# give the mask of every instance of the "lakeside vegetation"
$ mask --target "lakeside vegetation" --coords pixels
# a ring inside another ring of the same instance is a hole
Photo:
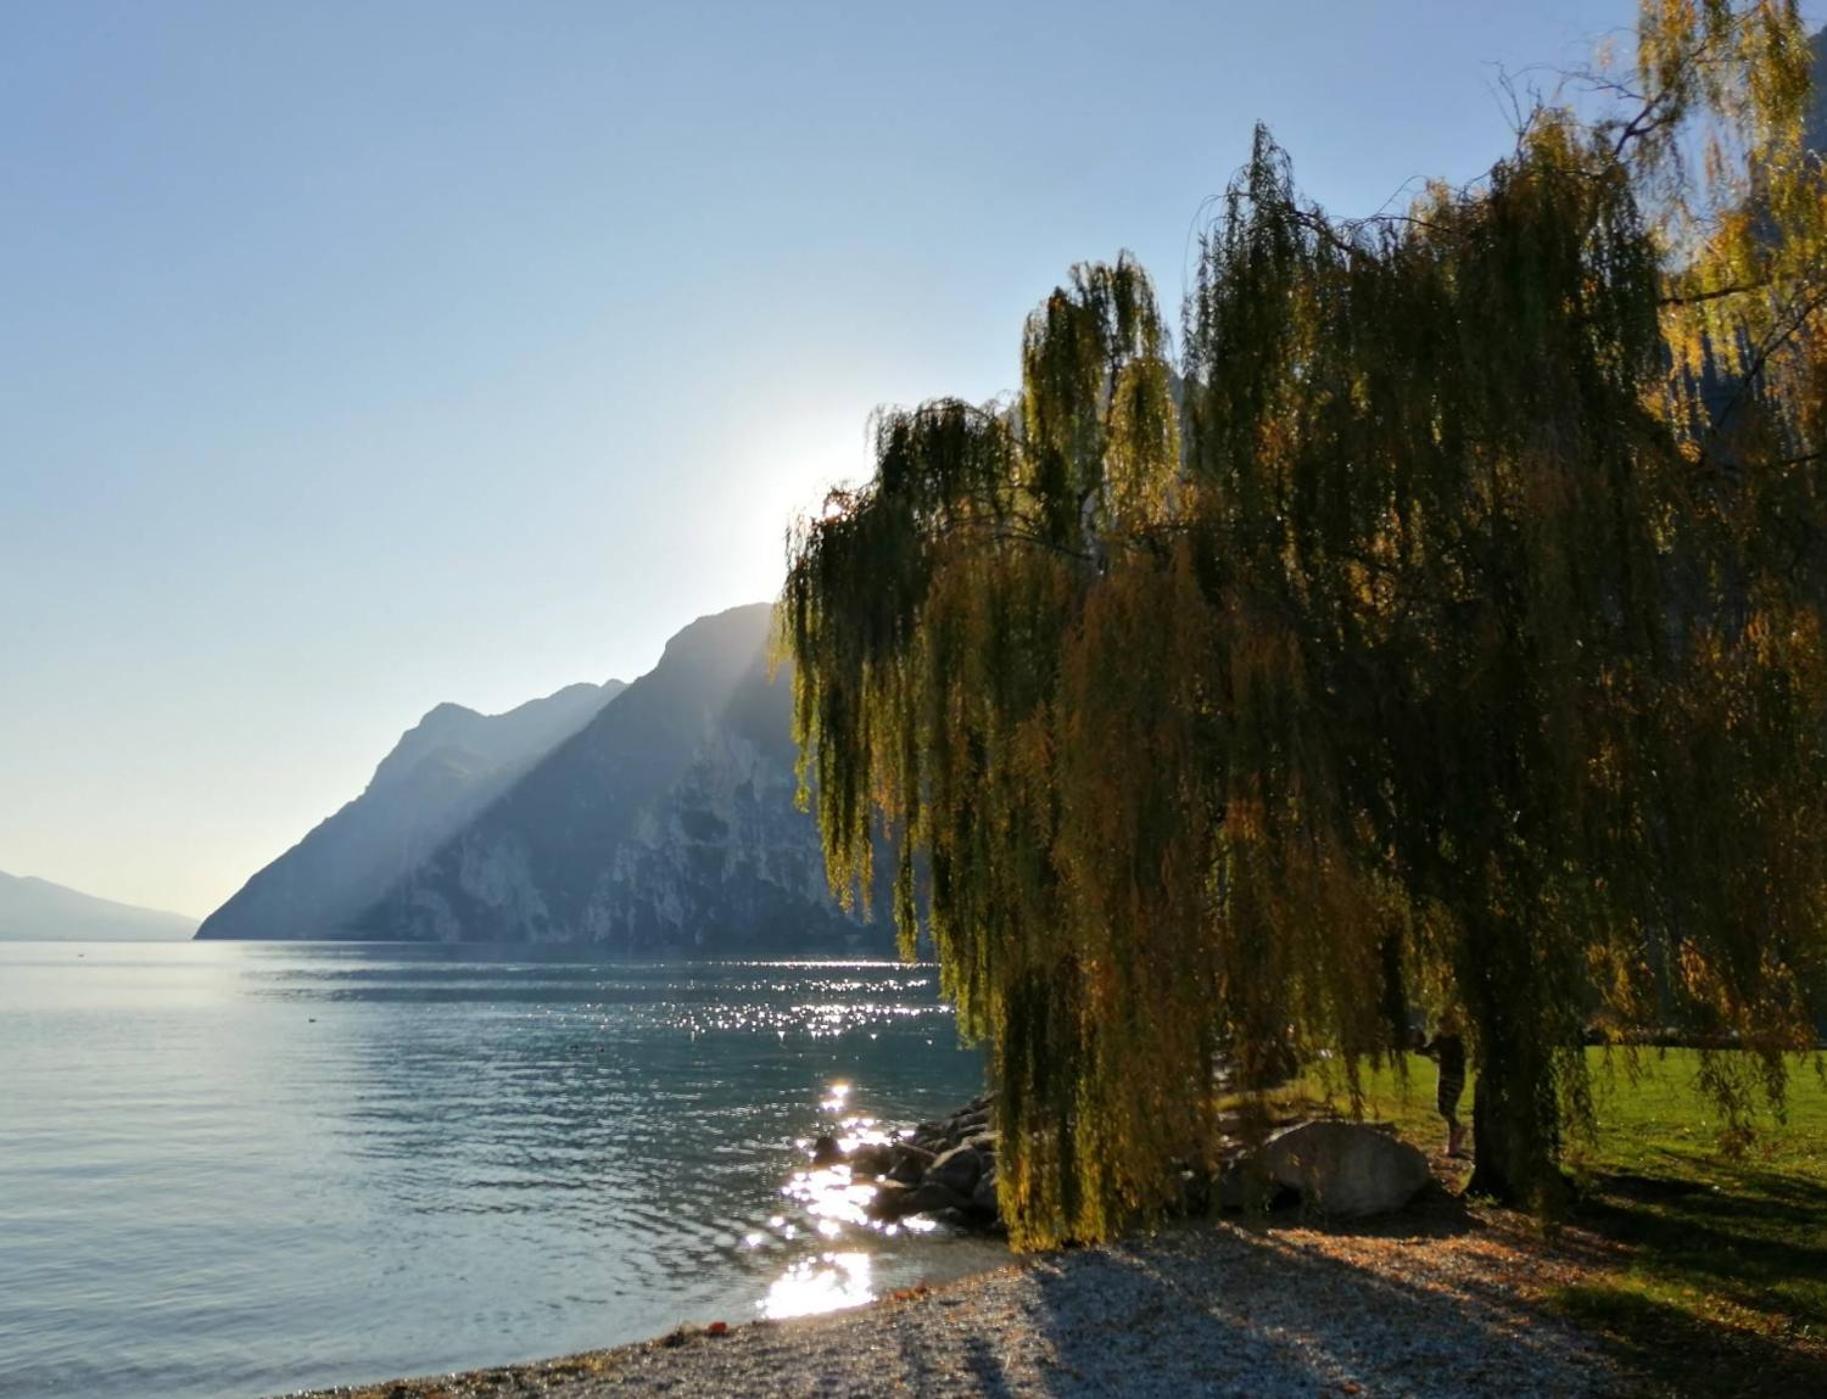
[[[1429,187],[1407,212],[1339,219],[1299,195],[1289,160],[1264,130],[1204,235],[1177,353],[1146,274],[1129,257],[1081,266],[1028,318],[1014,402],[937,401],[880,416],[873,479],[833,494],[792,536],[782,613],[803,756],[835,889],[867,898],[878,849],[898,850],[893,908],[906,951],[929,934],[965,1033],[986,1039],[999,1100],[1001,1209],[1018,1247],[1101,1239],[1172,1207],[1181,1162],[1213,1164],[1219,1139],[1216,1062],[1250,1085],[1328,1052],[1351,1078],[1410,1045],[1418,1020],[1464,1023],[1474,1078],[1474,1191],[1552,1215],[1598,1109],[1585,1032],[1675,1028],[1746,1049],[1705,1061],[1707,1099],[1739,1135],[1759,1096],[1781,1103],[1792,1055],[1816,1043],[1827,998],[1827,175],[1804,141],[1811,53],[1793,0],[1643,0],[1634,65],[1594,84],[1599,113],[1546,103],[1526,116],[1514,151],[1469,188]]]

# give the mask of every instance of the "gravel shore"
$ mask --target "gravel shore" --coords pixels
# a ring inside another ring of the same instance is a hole
[[[1603,1395],[1627,1386],[1591,1339],[1556,1319],[1541,1304],[1545,1288],[1580,1279],[1597,1260],[1596,1245],[1567,1234],[1549,1246],[1518,1216],[1439,1201],[1380,1222],[1348,1228],[1301,1223],[1190,1223],[1118,1245],[1034,1257],[942,1287],[911,1289],[859,1309],[788,1322],[685,1328],[655,1341],[523,1366],[320,1392],[317,1399],[503,1399],[514,1396],[584,1399],[620,1394],[868,1396],[886,1395],[1413,1395]]]

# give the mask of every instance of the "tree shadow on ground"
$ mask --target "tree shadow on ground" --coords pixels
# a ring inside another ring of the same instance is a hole
[[[1827,1394],[1827,1355],[1722,1323],[1703,1322],[1691,1311],[1624,1286],[1599,1283],[1571,1286],[1560,1296],[1560,1311],[1600,1335],[1609,1354],[1637,1379],[1640,1393],[1688,1396],[1798,1396]]]
[[[1046,1337],[1049,1360],[1039,1392],[1062,1395],[1094,1393],[1178,1394],[1269,1393],[1568,1394],[1613,1392],[1613,1376],[1595,1348],[1566,1323],[1475,1266],[1437,1266],[1438,1245],[1484,1232],[1477,1218],[1454,1200],[1353,1230],[1330,1231],[1293,1220],[1180,1225],[1137,1243],[1038,1260],[1029,1273],[1026,1327]],[[987,1393],[1023,1391],[986,1351],[980,1371]],[[1357,1259],[1331,1252],[1323,1240],[1329,1232],[1349,1234]]]
[[[1436,1188],[1400,1214],[1351,1223],[1331,1222],[1294,1210],[1181,1224],[1111,1247],[1039,1257],[1026,1268],[1006,1325],[935,1326],[900,1338],[908,1375],[969,1374],[969,1392],[990,1395],[1301,1393],[1756,1395],[1827,1394],[1827,1185],[1757,1164],[1649,1153],[1624,1170],[1587,1174],[1566,1219],[1552,1226]]]
[[[1693,1164],[1669,1152],[1669,1175],[1621,1171],[1590,1176],[1570,1218],[1574,1227],[1615,1250],[1629,1268],[1566,1289],[1560,1300],[1567,1314],[1603,1334],[1613,1353],[1669,1394],[1827,1394],[1827,1187],[1794,1175],[1762,1170],[1752,1164],[1708,1161],[1702,1177],[1685,1174]]]
[[[1526,1216],[1475,1206],[1441,1191],[1397,1215],[1345,1225],[1305,1216],[1298,1210],[1245,1219],[1181,1224],[1128,1244],[1037,1259],[1030,1267],[1014,1335],[1040,1338],[1038,1348],[975,1331],[956,1342],[979,1393],[994,1395],[1348,1393],[1489,1394],[1827,1394],[1827,1350],[1804,1333],[1767,1333],[1635,1285],[1642,1257],[1671,1259],[1729,1302],[1769,1312],[1787,1277],[1823,1274],[1827,1253],[1817,1246],[1747,1232],[1761,1210],[1739,1198],[1655,1177],[1620,1175],[1591,1190],[1568,1226],[1547,1232]],[[1781,1227],[1827,1219],[1827,1193],[1780,1176],[1767,1183],[1767,1206]],[[1820,1333],[1819,1296],[1803,1298],[1792,1322]],[[1673,1204],[1685,1218],[1660,1217]]]

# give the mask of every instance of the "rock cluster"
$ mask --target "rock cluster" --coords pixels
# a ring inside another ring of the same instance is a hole
[[[990,1233],[1002,1231],[996,1184],[997,1135],[990,1125],[993,1095],[978,1098],[947,1118],[921,1123],[887,1142],[863,1143],[846,1152],[833,1137],[820,1137],[814,1145],[814,1165],[848,1165],[854,1179],[874,1181],[877,1191],[867,1207],[872,1218],[889,1223],[913,1215],[929,1216],[962,1229]]]
[[[1310,1120],[1284,1125],[1253,1146],[1233,1139],[1216,1174],[1188,1169],[1182,1172],[1183,1193],[1177,1212],[1188,1215],[1300,1205],[1315,1212],[1341,1218],[1358,1218],[1402,1209],[1433,1180],[1424,1154],[1378,1126],[1335,1120]],[[856,1180],[875,1182],[876,1191],[867,1208],[871,1217],[885,1223],[920,1214],[974,1232],[1003,1233],[997,1193],[997,1133],[991,1126],[992,1095],[977,1099],[946,1119],[922,1123],[889,1141],[860,1144],[846,1152],[836,1137],[820,1136],[813,1145],[815,1167],[847,1166]]]

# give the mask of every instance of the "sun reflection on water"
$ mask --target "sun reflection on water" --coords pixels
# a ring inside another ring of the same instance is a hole
[[[839,1165],[822,1168],[813,1168],[795,1173],[784,1188],[784,1194],[799,1203],[822,1233],[825,1222],[862,1228],[870,1227],[867,1207],[877,1191],[873,1183],[854,1180],[849,1167]]]
[[[865,1304],[874,1299],[870,1254],[863,1252],[828,1252],[796,1263],[774,1282],[759,1307],[763,1316],[776,1320],[825,1312]]]
[[[821,1241],[835,1246],[930,1234],[941,1228],[934,1220],[915,1216],[889,1223],[871,1218],[868,1208],[878,1189],[874,1179],[856,1177],[847,1164],[808,1167],[795,1171],[780,1190]],[[837,1247],[790,1263],[756,1306],[762,1316],[775,1319],[823,1312],[860,1305],[873,1299],[871,1252]],[[820,1127],[821,1135],[831,1135],[846,1155],[864,1144],[891,1142],[894,1136],[874,1117],[849,1111],[854,1086],[847,1081],[829,1082],[819,1105],[828,1118]],[[774,1237],[790,1240],[800,1233],[785,1215],[775,1215],[766,1222]],[[767,1236],[751,1233],[743,1241],[750,1248],[763,1247]],[[810,1154],[814,1141],[802,1138],[797,1147]]]

